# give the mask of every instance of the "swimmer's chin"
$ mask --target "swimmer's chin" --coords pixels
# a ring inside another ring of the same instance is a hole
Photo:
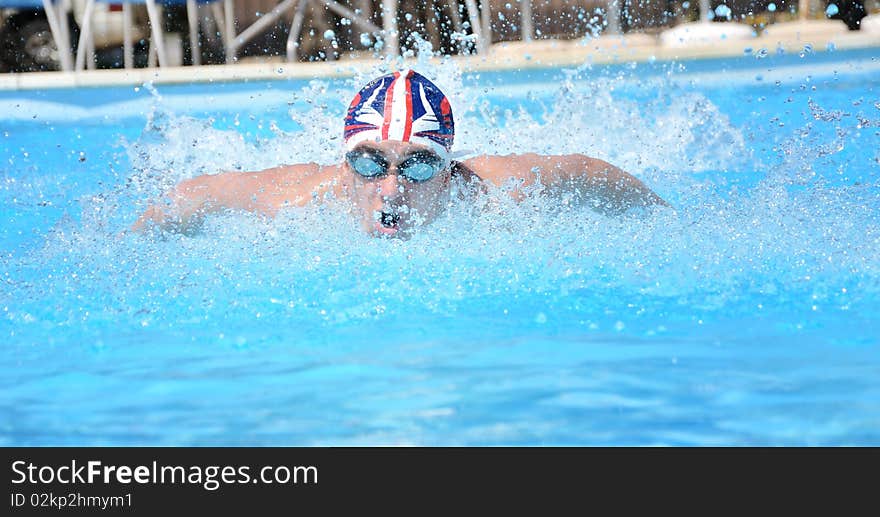
[[[376,237],[402,237],[405,235],[397,224],[389,226],[379,221],[374,221],[370,233]]]
[[[396,238],[406,237],[407,232],[403,224],[403,219],[398,212],[389,210],[375,210],[369,220],[364,221],[364,230],[373,237]]]

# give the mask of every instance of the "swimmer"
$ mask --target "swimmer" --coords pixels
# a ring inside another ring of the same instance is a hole
[[[569,192],[601,213],[618,214],[632,208],[667,204],[661,198],[633,176],[604,161],[579,154],[560,155],[514,154],[505,156],[481,155],[459,161],[453,157],[454,124],[451,106],[446,96],[430,80],[410,69],[380,77],[367,84],[354,98],[347,111],[344,130],[344,161],[334,165],[305,164],[285,165],[257,172],[230,172],[201,176],[183,181],[165,195],[163,200],[149,207],[131,227],[135,232],[151,228],[188,233],[196,230],[206,215],[225,210],[242,210],[273,217],[283,208],[305,206],[330,196],[348,203],[364,232],[377,236],[408,235],[417,225],[430,223],[443,213],[457,182],[460,187],[456,193],[496,187],[521,201],[526,190],[538,181],[549,196]]]

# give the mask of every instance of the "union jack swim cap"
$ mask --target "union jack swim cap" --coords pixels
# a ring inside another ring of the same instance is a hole
[[[449,100],[437,86],[428,79],[412,70],[406,70],[379,77],[368,84],[353,98],[345,119],[344,137],[346,150],[350,150],[361,142],[393,140],[427,145],[448,163],[454,136],[454,122]]]

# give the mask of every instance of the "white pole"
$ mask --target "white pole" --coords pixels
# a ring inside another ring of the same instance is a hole
[[[210,9],[214,20],[215,30],[219,35],[221,42],[226,46],[227,35],[225,29],[225,18],[223,14],[222,8],[218,2],[212,2],[210,5]]]
[[[372,32],[378,32],[382,29],[376,26],[365,17],[356,13],[350,9],[333,0],[318,0],[330,10],[350,20],[355,25],[365,30]]]
[[[69,63],[67,70],[73,70],[74,63],[73,62],[74,58],[70,44],[71,39],[70,35],[69,20],[68,14],[72,9],[69,1],[64,1],[55,8],[56,23],[60,28],[62,41],[61,44],[65,50],[66,58],[62,57],[62,66],[65,60]]]
[[[798,0],[798,16],[799,20],[803,21],[807,19],[810,11],[811,4],[811,0]]]
[[[531,4],[531,0],[520,0],[521,19],[522,17],[521,26],[522,41],[532,41],[534,33],[533,24]]]
[[[272,10],[259,18],[251,25],[239,34],[233,38],[233,42],[227,46],[231,46],[233,54],[237,54],[238,48],[277,21],[286,10],[292,8],[298,0],[285,0],[275,6]],[[227,63],[229,60],[227,55],[227,57]]]
[[[399,38],[397,18],[398,3],[397,0],[382,0],[382,13],[384,37],[385,56],[389,57],[395,57],[399,55]]]
[[[88,0],[82,17],[83,25],[79,40],[76,58],[75,70],[79,71],[83,70],[85,63],[85,58],[88,51],[88,42],[90,37],[92,12],[93,12],[95,0]]]
[[[480,0],[481,13],[482,17],[482,34],[484,42],[484,49],[491,45],[492,39],[491,9],[489,0]]]
[[[197,66],[201,65],[201,60],[199,42],[198,8],[196,0],[187,0],[186,5],[187,15],[189,27],[191,55],[192,65]]]
[[[62,70],[68,71],[73,68],[71,61],[71,50],[69,46],[69,36],[61,25],[59,18],[61,15],[66,18],[66,14],[62,12],[60,8],[57,12],[52,5],[50,0],[43,0],[44,9],[47,15],[47,19],[50,25],[50,30],[56,43],[58,49]]]
[[[132,13],[128,2],[123,2],[122,6],[123,18],[124,57],[124,65],[125,69],[133,68],[133,49],[131,32],[132,20]]]
[[[89,70],[92,70],[96,68],[95,48],[94,35],[94,30],[89,35],[87,42],[88,56],[87,54],[88,60],[86,65]]]
[[[286,57],[288,62],[294,62],[297,57],[297,50],[299,46],[298,41],[302,28],[304,17],[304,12],[309,2],[308,0],[299,0],[299,3],[292,21],[288,39],[286,45]]]
[[[167,61],[164,46],[162,29],[160,25],[162,20],[159,15],[157,6],[154,0],[146,0],[147,7],[151,28],[151,46],[155,47],[158,60],[159,67],[163,67],[167,65]]]
[[[710,10],[711,12],[710,0],[700,0],[699,6],[700,12],[700,21],[704,23],[708,23],[710,21],[709,16]]]
[[[150,69],[157,66],[157,54],[156,45],[151,41],[149,46],[148,59],[147,65]]]
[[[458,0],[448,3],[450,17],[452,22],[454,31],[458,33],[462,33],[463,31],[461,16],[459,9],[459,5]]]
[[[469,23],[472,31],[476,39],[478,53],[482,53],[485,49],[485,44],[482,35],[482,28],[480,22],[478,9],[475,0],[465,0],[466,5],[468,12]]]
[[[620,15],[620,0],[609,0],[606,4],[606,10],[605,14],[607,23],[606,31],[608,34],[617,35],[621,34]]]
[[[237,57],[237,47],[235,43],[236,33],[235,35],[234,16],[234,7],[233,0],[224,0],[225,30],[226,38],[226,62],[227,64],[235,62]]]

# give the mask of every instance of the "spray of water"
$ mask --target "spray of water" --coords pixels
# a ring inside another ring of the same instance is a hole
[[[36,252],[4,257],[7,284],[15,287],[17,302],[4,295],[11,321],[56,321],[60,310],[64,327],[95,319],[133,327],[181,325],[181,320],[261,319],[310,328],[414,314],[448,316],[517,314],[539,324],[552,315],[588,326],[628,325],[646,314],[663,320],[675,306],[697,314],[744,314],[786,304],[818,310],[871,312],[880,291],[878,192],[876,184],[838,185],[827,180],[837,172],[823,169],[822,157],[838,152],[854,135],[841,114],[812,103],[813,119],[769,157],[754,156],[744,133],[705,95],[656,79],[647,87],[656,94],[639,102],[619,93],[631,79],[625,75],[587,78],[588,67],[572,71],[542,95],[543,111],[486,105],[482,87],[469,85],[452,62],[432,60],[430,48],[420,45],[418,70],[434,79],[451,98],[456,111],[458,147],[488,153],[584,153],[603,158],[636,174],[672,203],[672,207],[612,218],[543,194],[540,185],[520,203],[493,189],[473,203],[450,196],[445,216],[407,240],[374,239],[360,233],[344,204],[336,200],[284,212],[271,221],[250,214],[228,213],[209,218],[198,236],[128,234],[123,230],[150,201],[181,179],[228,170],[257,170],[283,163],[338,161],[340,153],[342,110],[357,86],[398,65],[388,62],[355,77],[338,90],[319,80],[292,94],[290,117],[302,130],[283,131],[275,127],[270,138],[250,142],[235,130],[214,128],[209,120],[173,113],[155,88],[152,110],[138,140],[125,143],[132,174],[112,190],[83,200],[81,217],[61,220]],[[745,189],[731,188],[722,180],[729,174],[746,174],[758,180]],[[876,119],[851,117],[864,127],[875,127]],[[829,125],[837,129],[832,140],[824,137]]]

